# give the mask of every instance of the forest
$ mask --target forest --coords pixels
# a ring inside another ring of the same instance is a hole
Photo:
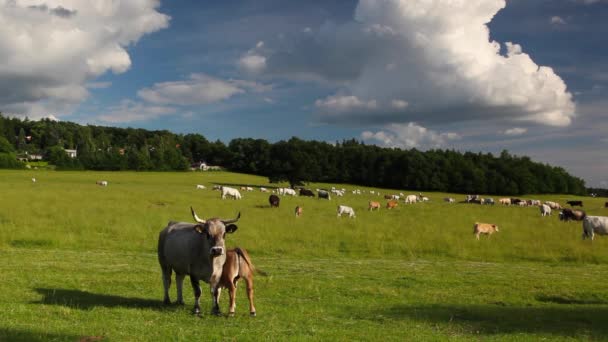
[[[226,144],[219,140],[210,141],[200,134],[176,134],[166,130],[152,130],[98,126],[43,119],[37,121],[0,115],[0,168],[21,168],[26,165],[20,161],[37,156],[56,166],[57,170],[125,170],[148,171],[187,171],[196,163],[203,162],[237,172],[266,176],[272,182],[288,181],[292,186],[313,182],[349,183],[357,185],[421,191],[435,191],[463,193],[515,195],[541,193],[564,193],[582,195],[587,193],[584,181],[567,173],[563,168],[536,162],[525,156],[515,156],[504,150],[498,155],[437,149],[425,151],[413,149],[386,148],[365,144],[354,139],[331,143],[293,138],[272,143],[264,139],[236,138]],[[68,156],[66,149],[77,150],[76,158]]]

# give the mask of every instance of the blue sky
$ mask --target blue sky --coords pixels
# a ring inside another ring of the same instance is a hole
[[[516,0],[424,1],[420,0],[298,1],[261,0],[251,1],[152,1],[0,0],[0,16],[6,24],[0,30],[0,86],[5,90],[0,99],[0,112],[34,119],[51,115],[60,120],[111,126],[165,129],[180,133],[200,133],[213,140],[252,137],[275,141],[292,137],[330,141],[353,138],[381,146],[424,149],[439,148],[498,153],[503,149],[563,168],[587,181],[587,185],[608,187],[608,111],[608,63],[605,39],[607,32],[608,0]]]

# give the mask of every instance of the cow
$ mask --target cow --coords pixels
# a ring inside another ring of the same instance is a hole
[[[522,205],[520,204],[522,201],[524,202],[526,202],[522,200],[518,198],[511,198],[510,201],[511,199],[511,204],[516,205]]]
[[[608,208],[608,202],[605,202],[605,208]]]
[[[222,186],[220,185],[214,185],[212,188],[212,190],[216,190],[220,191],[222,190]]]
[[[318,190],[318,198],[320,199],[324,199],[331,200],[331,197],[328,191],[324,190]]]
[[[608,217],[602,216],[586,216],[583,221],[583,230],[582,239],[590,238],[593,242],[595,234],[602,235],[608,235]]]
[[[509,198],[503,198],[499,199],[499,201],[500,204],[509,206],[511,203],[511,199]]]
[[[96,181],[96,184],[102,186],[107,186],[108,184],[108,182],[104,180],[102,181]]]
[[[579,200],[572,200],[565,202],[572,207],[577,206],[583,207],[583,202]]]
[[[453,198],[447,197],[449,198],[444,198],[444,201],[450,203],[455,203],[455,199]]]
[[[586,216],[586,213],[582,210],[573,210],[568,208],[564,208],[559,214],[559,219],[563,221],[568,221],[572,220],[579,221],[583,220]]]
[[[36,183],[36,178],[32,177],[34,178],[31,178],[32,183]]]
[[[423,202],[428,202],[429,200],[429,198],[425,196],[424,196],[420,198],[420,201]]]
[[[278,208],[280,204],[280,200],[279,196],[272,194],[269,197],[269,202],[271,209],[272,207],[276,207]]]
[[[395,200],[389,200],[387,203],[386,208],[390,210],[391,209],[396,208],[398,206],[398,202]]]
[[[375,201],[370,201],[369,204],[368,208],[370,211],[375,210],[373,209],[379,210],[381,205],[380,204],[379,202]]]
[[[300,206],[296,206],[294,212],[295,212],[295,216],[298,217],[302,216],[303,212],[303,208]]]
[[[405,204],[416,203],[418,200],[418,196],[414,195],[409,195],[405,197]]]
[[[384,195],[384,199],[390,199],[388,200],[393,199],[393,196],[391,195]]]
[[[171,283],[172,272],[176,273],[177,304],[184,304],[182,292],[184,276],[189,275],[195,298],[193,313],[200,316],[200,298],[202,291],[198,281],[202,280],[210,285],[213,303],[212,314],[220,315],[219,300],[220,290],[219,285],[226,257],[224,237],[226,233],[230,234],[235,232],[238,228],[234,223],[240,219],[240,212],[235,219],[227,220],[212,218],[205,220],[198,217],[193,208],[191,208],[192,216],[197,223],[179,222],[170,221],[166,227],[160,232],[158,242],[158,259],[162,271],[164,292],[164,304],[170,304],[169,290]]]
[[[493,198],[484,198],[483,200],[482,198],[481,204],[488,205],[495,205],[495,202]]]
[[[495,232],[499,232],[498,226],[494,224],[482,223],[478,223],[478,222],[474,224],[474,233],[478,241],[479,239],[480,234],[484,234],[489,235],[493,234]]]
[[[315,197],[315,195],[313,191],[312,190],[301,188],[299,194],[300,196]]]
[[[220,278],[219,287],[228,289],[230,298],[229,311],[228,315],[233,316],[235,313],[235,309],[236,305],[235,301],[236,297],[237,283],[240,278],[244,279],[246,283],[247,293],[249,305],[250,316],[255,317],[256,315],[256,310],[254,304],[254,298],[253,275],[255,271],[255,268],[246,250],[239,247],[226,251],[226,260],[223,266],[223,270]]]
[[[254,190],[253,187],[249,186],[248,186],[244,189],[247,191],[253,191]]]
[[[530,203],[529,204],[533,206],[541,206],[541,201],[539,200],[530,200]]]
[[[465,198],[465,202],[470,203],[480,203],[480,196],[478,195],[466,195]]]
[[[343,205],[339,205],[337,209],[337,216],[340,217],[344,214],[346,214],[350,217],[352,218],[356,217],[353,208],[348,206]]]
[[[561,209],[561,205],[559,203],[551,201],[546,201],[545,204],[549,205],[553,210],[557,210]]]
[[[196,187],[196,189],[205,189],[207,188],[203,185],[197,184]]]
[[[260,191],[263,192],[269,192],[267,188],[263,187],[260,187]]]
[[[298,196],[295,190],[290,188],[284,188],[281,190],[283,190],[281,194],[284,195]]]
[[[240,199],[242,198],[240,193],[237,189],[229,187],[223,186],[221,190],[221,197],[222,199],[226,199],[226,197],[230,197],[236,200],[236,199]]]
[[[551,215],[552,209],[547,204],[543,204],[538,208],[540,208],[541,216],[544,216]]]
[[[528,203],[524,200],[519,200],[518,204],[519,206],[524,207],[528,206]]]

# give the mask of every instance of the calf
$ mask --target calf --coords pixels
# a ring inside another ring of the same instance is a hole
[[[350,217],[353,218],[355,217],[355,213],[353,208],[348,206],[340,205],[339,204],[337,211],[337,216],[341,218],[342,214],[346,214]]]
[[[495,232],[499,232],[498,226],[494,224],[482,223],[475,223],[474,226],[474,233],[478,241],[479,239],[480,234],[484,234],[489,235],[493,234]]]
[[[296,206],[295,209],[295,215],[296,217],[300,217],[303,213],[303,208],[300,206]]]
[[[226,258],[219,284],[220,288],[228,288],[230,298],[229,315],[232,316],[235,314],[237,282],[241,278],[245,280],[249,302],[249,310],[252,317],[256,316],[256,310],[254,304],[254,297],[253,274],[256,271],[246,250],[237,247],[237,248],[226,251]]]
[[[368,209],[371,211],[375,209],[378,210],[380,209],[380,203],[375,201],[370,201],[369,204]]]
[[[391,209],[396,208],[398,206],[398,202],[395,200],[391,200],[387,202],[386,208],[390,210]]]
[[[275,207],[278,208],[280,204],[280,199],[277,195],[271,194],[269,197],[269,203],[271,208]]]

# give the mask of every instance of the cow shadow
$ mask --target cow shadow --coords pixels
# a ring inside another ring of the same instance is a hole
[[[58,341],[76,341],[83,340],[83,337],[75,335],[60,334],[36,331],[26,330],[9,329],[5,328],[0,328],[0,341],[25,342],[35,342]]]
[[[161,300],[156,300],[121,296],[104,294],[98,294],[85,291],[70,289],[38,288],[34,290],[43,296],[39,301],[32,302],[32,304],[59,305],[76,309],[90,310],[96,307],[104,307],[113,308],[117,307],[130,308],[160,310],[165,310],[175,308],[174,306],[167,306],[163,304]]]
[[[558,335],[571,337],[582,336],[591,336],[604,339],[608,334],[608,304],[604,300],[598,305],[590,305],[588,301],[571,300],[575,303],[582,302],[584,305],[558,305],[526,306],[511,306],[501,302],[497,303],[472,305],[462,304],[436,304],[417,306],[399,305],[391,307],[378,313],[380,317],[388,317],[392,319],[402,319],[427,322],[433,324],[455,325],[470,333],[490,335],[516,333],[534,333]],[[549,303],[561,303],[560,297],[550,297]]]

